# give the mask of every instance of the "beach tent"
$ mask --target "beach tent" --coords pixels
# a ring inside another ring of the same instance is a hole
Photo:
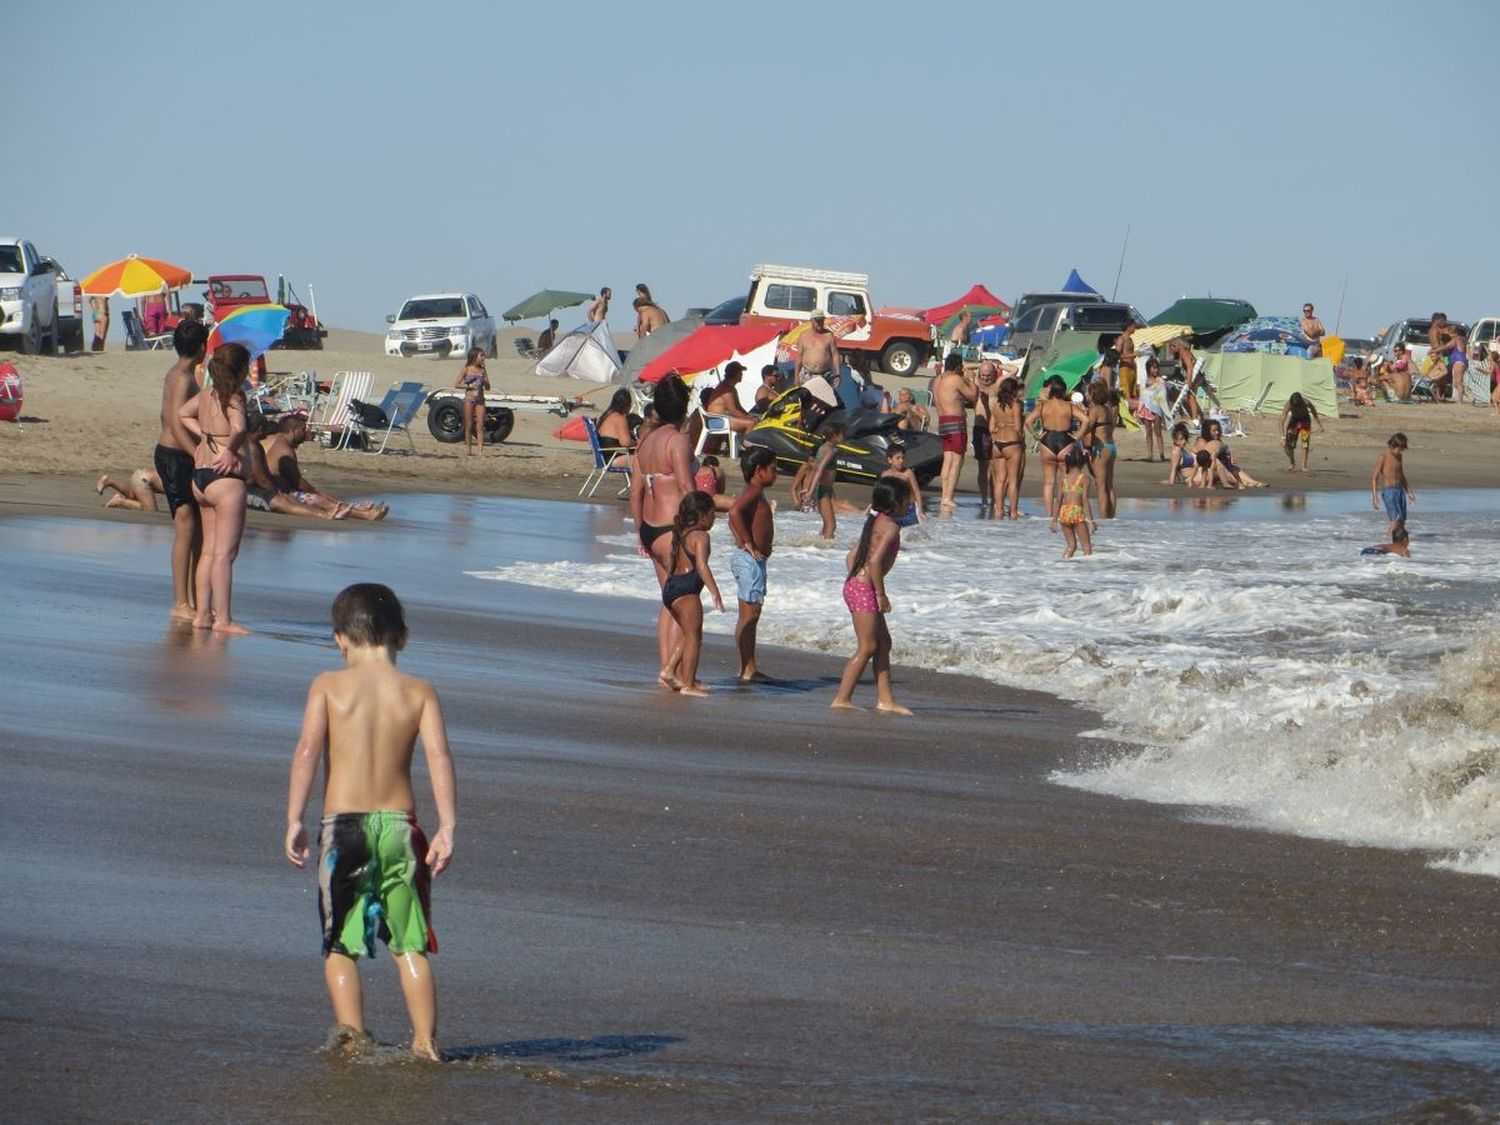
[[[952,324],[963,311],[968,310],[975,319],[996,316],[1009,316],[1010,305],[994,295],[982,285],[976,284],[963,295],[945,304],[922,311],[919,315],[928,325],[937,326],[941,336],[952,330]]]
[[[617,353],[606,322],[586,323],[568,332],[542,359],[535,368],[535,374],[543,376],[568,377],[603,384],[616,380],[621,371]]]
[[[1258,315],[1253,305],[1240,299],[1203,298],[1182,298],[1148,321],[1151,326],[1180,324],[1188,326],[1197,344],[1202,347],[1214,343],[1231,329],[1255,319]]]
[[[1076,293],[1086,293],[1100,295],[1098,291],[1083,280],[1075,268],[1070,271],[1069,277],[1061,287],[1061,292]]]
[[[1227,411],[1248,410],[1255,405],[1266,385],[1273,387],[1260,407],[1260,413],[1279,413],[1292,393],[1299,392],[1325,417],[1337,418],[1338,412],[1333,365],[1325,357],[1311,360],[1261,351],[1210,353],[1204,359],[1204,372],[1216,390],[1217,396]]]
[[[628,384],[639,378],[639,372],[653,359],[703,326],[703,320],[695,317],[684,317],[653,330],[650,335],[637,341],[626,356],[620,381]]]
[[[758,379],[759,367],[752,368],[746,358],[771,344],[774,354],[774,345],[781,332],[780,324],[763,322],[737,325],[701,325],[693,332],[663,351],[640,369],[636,376],[640,381],[653,383],[675,370],[685,378],[718,368],[737,358],[746,365],[752,386]]]

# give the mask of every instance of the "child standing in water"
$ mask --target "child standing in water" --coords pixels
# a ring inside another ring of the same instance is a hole
[[[1096,532],[1098,525],[1093,512],[1090,490],[1092,481],[1086,456],[1075,446],[1066,457],[1061,483],[1052,517],[1052,530],[1057,531],[1060,525],[1066,541],[1064,559],[1073,558],[1081,542],[1084,555],[1092,555],[1090,524]]]
[[[473,445],[476,438],[479,455],[483,454],[486,409],[485,393],[490,387],[483,349],[475,347],[468,352],[465,365],[454,385],[464,389],[463,413],[466,456],[474,454]]]
[[[796,493],[797,484],[794,480],[793,501],[799,503],[809,498],[821,517],[820,538],[828,542],[833,539],[836,527],[834,481],[836,472],[834,464],[839,445],[844,436],[844,427],[834,424],[826,428],[823,440],[806,471],[806,475],[799,471],[798,480],[802,481],[803,492],[800,498]]]
[[[880,479],[895,479],[906,485],[910,500],[905,512],[899,515],[896,522],[903,528],[911,527],[925,519],[920,487],[914,473],[906,465],[906,449],[904,444],[893,442],[887,446],[887,465],[880,475]]]
[[[431,684],[396,670],[396,658],[408,638],[401,603],[387,586],[369,583],[350,586],[337,595],[332,608],[334,638],[347,667],[321,674],[312,683],[291,768],[284,850],[290,863],[305,868],[310,852],[303,817],[320,760],[325,763],[319,870],[319,911],[322,922],[325,977],[339,1031],[347,1042],[367,1041],[357,958],[374,955],[374,937],[384,940],[395,962],[412,1027],[412,1052],[435,1061],[436,987],[427,956],[438,948],[430,923],[429,877],[444,872],[452,858],[456,820],[456,781],[439,700]],[[417,738],[421,738],[440,824],[430,844],[416,823],[410,764]]]
[[[1295,460],[1295,450],[1299,440],[1302,447],[1302,472],[1309,472],[1310,445],[1312,424],[1316,421],[1320,433],[1324,432],[1324,426],[1315,406],[1304,398],[1300,393],[1294,392],[1289,397],[1281,415],[1280,423],[1283,436],[1284,449],[1289,461],[1288,471],[1297,471]]]
[[[696,490],[683,496],[672,528],[671,547],[661,594],[663,605],[671,613],[681,632],[682,640],[661,670],[659,680],[686,696],[707,696],[709,689],[696,679],[701,648],[703,612],[700,596],[705,586],[710,590],[715,610],[723,612],[723,601],[708,564],[710,549],[708,531],[714,523],[716,512],[713,496]]]
[[[909,501],[908,487],[899,479],[883,476],[873,488],[870,510],[859,540],[846,557],[847,575],[842,594],[852,618],[857,640],[856,650],[845,668],[832,708],[854,708],[852,696],[865,667],[873,660],[877,699],[876,710],[910,716],[910,710],[896,702],[891,689],[890,658],[892,643],[885,617],[891,606],[883,583],[900,550],[900,528],[897,518],[906,511]]]
[[[1415,493],[1410,487],[1404,472],[1403,455],[1409,444],[1405,433],[1397,432],[1388,439],[1387,447],[1379,459],[1372,474],[1372,508],[1378,510],[1383,506],[1389,522],[1388,530],[1393,538],[1396,531],[1405,529],[1408,501],[1415,502]]]

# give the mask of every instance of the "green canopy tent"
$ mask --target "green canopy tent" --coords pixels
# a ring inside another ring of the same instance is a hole
[[[1225,409],[1231,411],[1248,410],[1260,402],[1259,413],[1279,413],[1292,393],[1299,392],[1326,418],[1337,419],[1338,411],[1333,365],[1327,358],[1310,359],[1260,352],[1242,353],[1209,353],[1204,360],[1204,373],[1216,389],[1216,394]],[[1261,395],[1267,385],[1271,388],[1262,402]]]
[[[1038,398],[1043,382],[1055,375],[1060,376],[1070,392],[1093,367],[1099,358],[1098,350],[1090,349],[1073,353],[1046,367],[1036,363],[1034,372],[1028,377],[1023,396],[1028,399]]]
[[[1215,298],[1182,298],[1149,321],[1151,326],[1167,324],[1191,326],[1195,343],[1203,347],[1214,343],[1232,328],[1255,319],[1258,314],[1252,305],[1242,300]]]
[[[512,323],[530,319],[548,317],[555,309],[576,306],[593,299],[593,294],[548,289],[539,292],[520,302],[502,314],[504,321]]]

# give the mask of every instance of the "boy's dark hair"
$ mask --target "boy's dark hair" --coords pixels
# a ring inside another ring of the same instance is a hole
[[[701,467],[718,467],[720,463],[717,455],[705,455],[700,458],[699,463]]]
[[[749,482],[757,471],[768,466],[773,466],[776,462],[775,454],[769,449],[762,447],[757,447],[747,451],[741,458],[741,467],[744,480]]]
[[[962,355],[958,352],[954,351],[945,358],[943,368],[945,372],[958,371],[962,371],[963,361]]]
[[[1208,468],[1212,466],[1213,460],[1211,453],[1206,450],[1199,450],[1195,456],[1195,461],[1198,467],[1203,468]]]
[[[209,332],[201,321],[194,319],[186,319],[179,322],[173,333],[173,344],[178,357],[191,358],[200,355],[205,350]]]
[[[1397,432],[1389,438],[1387,444],[1389,448],[1405,450],[1408,446],[1408,440],[1404,432]]]
[[[382,646],[399,648],[408,637],[402,605],[393,591],[381,583],[359,583],[345,588],[335,597],[331,613],[334,632],[353,644],[368,647]]]

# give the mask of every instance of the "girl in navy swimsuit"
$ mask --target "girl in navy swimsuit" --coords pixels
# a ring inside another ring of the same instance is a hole
[[[708,564],[710,545],[708,534],[716,515],[713,498],[707,492],[693,491],[683,497],[671,529],[672,537],[666,577],[661,590],[662,603],[678,623],[682,641],[661,669],[660,680],[687,696],[705,696],[709,689],[697,680],[696,676],[701,648],[703,612],[700,596],[706,585],[710,591],[715,609],[723,612],[723,601]]]

